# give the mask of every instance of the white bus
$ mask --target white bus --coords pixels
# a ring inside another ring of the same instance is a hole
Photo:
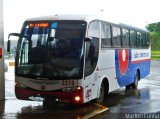
[[[42,97],[44,104],[49,104],[53,100],[61,102],[77,104],[82,104],[95,99],[98,103],[102,103],[108,93],[124,86],[128,88],[137,88],[138,81],[148,75],[150,71],[150,48],[149,31],[144,30],[122,24],[115,24],[101,20],[95,17],[83,15],[56,15],[54,16],[44,17],[29,19],[25,21],[20,34],[16,33],[12,33],[8,36],[14,35],[19,37],[16,54],[15,65],[15,93],[17,98],[23,100],[30,100],[37,99],[37,97]],[[9,51],[10,42],[8,42],[8,49]]]

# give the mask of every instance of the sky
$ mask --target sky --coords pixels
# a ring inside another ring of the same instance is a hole
[[[160,9],[160,5],[159,7],[160,1],[158,0],[3,0],[4,16],[4,35],[5,41],[8,40],[7,37],[9,33],[16,32],[20,32],[23,23],[25,19],[42,16],[52,15],[59,14],[80,14],[97,15],[101,17],[107,21],[115,23],[123,23],[137,27],[141,28],[145,28],[147,24],[160,21],[160,15],[159,13]]]

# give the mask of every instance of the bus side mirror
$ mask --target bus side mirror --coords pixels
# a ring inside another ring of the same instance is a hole
[[[7,52],[10,52],[11,48],[11,42],[10,37],[14,36],[13,37],[15,36],[16,37],[23,37],[28,38],[28,36],[22,36],[21,34],[17,33],[10,33],[8,36],[7,48]],[[17,38],[17,40],[18,40],[18,39]]]
[[[91,42],[91,39],[93,38],[86,37],[85,40],[85,42]]]
[[[7,45],[7,52],[10,52],[10,48],[11,44],[10,45],[10,40],[8,40]]]

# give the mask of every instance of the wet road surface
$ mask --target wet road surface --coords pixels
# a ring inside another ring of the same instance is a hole
[[[160,119],[160,61],[155,61],[154,59],[151,64],[151,68],[150,75],[140,81],[139,80],[138,89],[136,90],[125,90],[125,88],[122,88],[109,94],[105,102],[105,104],[108,108],[109,106],[109,111],[105,112],[100,115],[94,117],[93,119],[106,119],[104,118],[113,119],[120,119],[127,118],[126,114],[136,114],[134,113],[140,114],[141,118],[145,119],[148,118]],[[153,117],[150,116],[150,114],[153,114]]]
[[[126,115],[128,113],[141,113],[145,114],[148,113],[152,113],[159,114],[154,116],[156,118],[160,118],[160,65],[160,61],[152,61],[151,66],[151,72],[149,76],[139,82],[139,85],[137,90],[125,90],[125,88],[122,88],[111,93],[110,93],[105,101],[103,106],[92,103],[88,103],[80,106],[73,106],[61,104],[57,107],[54,109],[43,109],[42,104],[41,102],[23,101],[17,100],[15,97],[13,87],[14,89],[14,84],[13,79],[9,78],[10,77],[14,78],[14,75],[9,75],[9,77],[6,77],[6,101],[0,101],[0,118],[9,119],[36,119],[34,118],[43,119],[41,118],[50,119],[75,119],[87,118],[91,117],[94,119],[103,119],[110,118],[108,119],[114,118],[116,119],[127,118]],[[109,110],[106,110],[108,106]],[[102,111],[104,113],[101,113],[101,109]]]

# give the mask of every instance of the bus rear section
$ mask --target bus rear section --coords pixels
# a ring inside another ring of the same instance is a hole
[[[137,89],[138,84],[138,80],[139,81],[147,76],[150,72],[150,49],[118,49],[115,51],[115,55],[117,56],[115,60],[116,60],[115,65],[116,63],[116,75],[119,86],[120,87],[126,86],[128,88],[132,88]]]

